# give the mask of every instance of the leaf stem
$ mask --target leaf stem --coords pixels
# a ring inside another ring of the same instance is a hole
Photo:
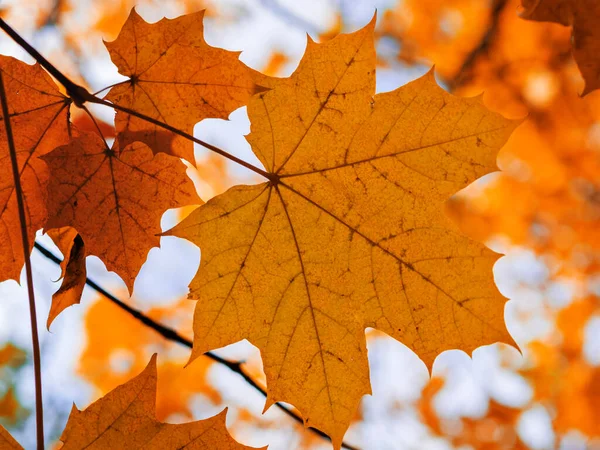
[[[172,126],[134,110],[112,103],[100,98],[86,90],[85,88],[74,83],[45,58],[2,19],[0,17],[0,28],[4,31],[58,81],[66,89],[67,93],[76,105],[80,107],[86,102],[103,105],[132,115],[169,131],[204,147],[264,177],[272,182],[277,183],[278,178],[275,174],[271,174],[215,146],[197,138]]]
[[[136,319],[159,334],[166,339],[180,344],[191,349],[194,345],[190,340],[182,336],[178,332],[159,323],[147,316],[142,312],[130,306],[87,277],[86,284],[90,287]],[[202,355],[226,367],[243,378],[252,387],[266,398],[267,394],[264,388],[242,369],[243,362],[237,361],[230,361],[219,356],[212,352],[207,352]],[[38,242],[34,242],[34,247],[44,256],[55,264],[60,265],[62,260],[44,246]],[[278,402],[274,404],[287,415],[300,424],[304,424],[303,419],[281,403]],[[330,440],[329,436],[317,429],[309,427],[310,431],[315,433],[327,440]],[[343,442],[341,447],[349,450],[359,450],[359,448]]]
[[[21,186],[17,155],[13,136],[3,78],[1,70],[0,73],[0,100],[4,124],[6,132],[15,188],[21,232],[22,244],[25,262],[27,286],[28,292],[34,368],[36,425],[37,449],[44,450],[43,406],[42,397],[41,361],[37,322],[35,299],[29,241],[22,186]]]

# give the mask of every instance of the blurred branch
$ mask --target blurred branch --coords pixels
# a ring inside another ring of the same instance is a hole
[[[142,312],[128,305],[92,280],[86,277],[86,285],[87,285],[106,298],[146,326],[154,330],[164,338],[171,341],[178,343],[191,349],[193,345],[192,341],[182,336],[178,332],[159,323],[147,316]],[[226,367],[243,378],[246,382],[266,398],[268,393],[250,376],[243,370],[241,361],[230,361],[219,356],[212,352],[207,352],[202,354],[217,363]],[[37,241],[33,246],[44,256],[55,264],[60,265],[62,260]],[[304,425],[303,419],[281,403],[278,402],[274,404],[286,414],[297,422]],[[330,440],[329,436],[317,429],[310,427],[309,429],[325,439]],[[359,450],[358,448],[343,442],[342,447],[348,450]]]
[[[277,0],[260,0],[264,7],[270,9],[273,13],[292,25],[297,27],[310,34],[316,36],[324,32],[312,23],[300,17],[280,4]]]
[[[53,0],[52,6],[48,12],[47,16],[42,22],[41,27],[53,26],[57,26],[60,21],[61,12],[63,9],[63,0]]]
[[[499,27],[500,17],[503,10],[508,0],[494,0],[492,4],[491,19],[491,24],[478,45],[468,54],[459,70],[448,82],[449,90],[452,91],[458,88],[469,81],[471,76],[471,71],[477,59],[481,56],[486,54],[494,40]]]

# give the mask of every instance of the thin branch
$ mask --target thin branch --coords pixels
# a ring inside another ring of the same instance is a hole
[[[23,251],[25,263],[28,294],[34,366],[36,425],[37,449],[44,450],[44,445],[43,410],[42,395],[41,362],[34,291],[32,269],[30,254],[30,249],[22,186],[21,186],[17,155],[13,137],[9,112],[2,73],[0,70],[0,99],[2,110],[4,124],[6,132],[11,163],[18,209]]]
[[[128,305],[92,280],[89,277],[85,279],[87,285],[106,298],[146,326],[152,329],[166,339],[175,342],[191,349],[194,345],[190,340],[182,336],[178,332],[159,323],[147,316],[142,312]],[[244,363],[237,361],[230,361],[219,356],[212,352],[207,352],[202,355],[226,367],[243,378],[246,382],[265,397],[268,397],[265,389],[243,370],[242,365]],[[44,246],[38,242],[34,242],[34,247],[44,256],[55,264],[60,265],[62,260]],[[303,419],[281,403],[278,402],[274,404],[287,415],[300,424],[304,424]],[[329,436],[317,429],[309,427],[310,431],[314,432],[325,439],[330,440]],[[343,442],[342,447],[348,450],[359,450],[359,448]]]
[[[121,111],[139,118],[160,127],[172,132],[186,139],[201,145],[209,150],[214,152],[256,173],[273,182],[278,179],[277,175],[265,171],[215,146],[197,138],[172,126],[144,114],[138,112],[129,108],[118,105],[99,98],[95,96],[91,96],[88,100],[90,102],[106,106],[116,110]]]
[[[78,85],[70,80],[35,49],[29,44],[13,29],[2,19],[0,17],[0,28],[6,33],[20,46],[28,53],[45,69],[64,86],[68,94],[76,104],[84,104],[86,95],[90,95],[85,88]]]
[[[204,147],[262,176],[271,181],[277,181],[277,176],[269,173],[213,145],[199,139],[170,125],[131,109],[104,100],[89,92],[83,87],[76,84],[69,79],[29,44],[13,29],[0,17],[0,28],[5,32],[43,67],[63,85],[69,96],[77,106],[81,107],[86,102],[103,105],[132,115],[169,131]]]

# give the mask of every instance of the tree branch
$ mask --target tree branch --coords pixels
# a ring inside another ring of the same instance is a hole
[[[157,322],[140,311],[128,305],[92,280],[88,277],[85,284],[90,287],[136,319],[159,334],[164,338],[192,349],[193,344],[190,340],[182,336],[176,331]],[[202,354],[217,363],[226,367],[243,378],[252,387],[266,398],[267,394],[264,388],[259,385],[254,379],[243,370],[242,365],[244,363],[237,361],[230,361],[219,356],[212,352],[207,352]],[[60,265],[62,260],[37,241],[33,246],[44,256],[55,264]],[[274,404],[287,415],[300,424],[304,424],[303,419],[281,403],[278,402]],[[310,427],[308,428],[312,431],[325,439],[330,440],[329,436],[317,429]],[[358,448],[343,442],[342,447],[348,450],[359,450]]]
[[[6,132],[13,176],[21,231],[22,244],[25,263],[29,305],[30,319],[33,353],[35,391],[36,433],[38,450],[44,450],[44,445],[43,410],[42,395],[41,362],[36,310],[29,241],[22,186],[20,182],[20,173],[15,145],[13,136],[3,78],[1,70],[0,72],[0,99],[4,124]]]

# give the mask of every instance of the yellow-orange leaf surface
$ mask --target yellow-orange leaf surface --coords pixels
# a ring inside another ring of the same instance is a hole
[[[319,44],[309,41],[305,56],[291,78],[262,81],[269,90],[256,95],[248,105],[252,131],[247,140],[273,180],[256,186],[237,186],[200,207],[169,233],[189,239],[202,249],[200,270],[191,285],[192,297],[198,299],[194,324],[195,338],[192,359],[206,351],[247,338],[261,350],[268,387],[268,406],[281,399],[299,408],[308,424],[328,433],[337,449],[362,396],[370,391],[364,327],[377,327],[411,347],[429,366],[441,351],[455,347],[469,352],[479,346],[499,341],[512,343],[503,320],[505,300],[494,285],[492,267],[499,256],[461,234],[444,213],[444,202],[454,193],[495,168],[496,154],[517,124],[485,109],[479,98],[455,98],[437,86],[432,73],[394,91],[375,95],[374,22],[360,31]]]
[[[0,449],[18,449],[20,450],[24,448],[10,435],[10,434],[5,428],[0,425]]]
[[[114,270],[122,277],[131,291],[135,277],[152,247],[159,245],[160,219],[166,209],[201,203],[196,193],[192,181],[185,175],[185,166],[180,159],[162,153],[155,155],[144,143],[131,144],[119,152],[117,148],[109,149],[99,135],[91,133],[83,133],[65,146],[60,147],[44,157],[51,171],[51,179],[48,190],[48,228],[71,226],[77,229],[86,244],[88,254],[98,255],[110,270]]]
[[[0,69],[2,73],[17,157],[25,207],[28,235],[32,245],[37,230],[43,227],[47,218],[46,201],[46,191],[48,180],[48,169],[39,157],[68,142],[68,100],[61,94],[48,74],[38,65],[29,65],[13,58],[0,55]],[[19,279],[20,272],[24,263],[20,223],[6,131],[2,118],[0,125],[0,220],[0,281],[8,279]]]
[[[154,355],[145,370],[136,377],[115,389],[81,412],[74,405],[61,439],[64,444],[62,450],[77,449],[111,449],[126,448],[166,450],[189,449],[241,450],[250,448],[237,443],[228,433],[225,427],[226,410],[211,419],[180,424],[160,423],[155,416],[155,409],[157,374],[156,369],[156,355]]]
[[[530,20],[555,22],[567,26],[572,26],[573,30],[572,41],[574,57],[586,82],[584,95],[600,87],[600,44],[600,3],[596,0],[521,0],[524,10],[521,15],[525,18]]]
[[[118,85],[109,92],[107,99],[118,105],[132,109],[191,134],[196,123],[205,118],[227,118],[232,111],[245,104],[256,89],[251,77],[252,71],[238,60],[239,53],[212,47],[204,41],[202,20],[203,12],[186,15],[172,20],[165,19],[153,24],[148,24],[133,10],[116,40],[106,44],[112,59],[120,73],[131,79]],[[164,129],[123,112],[117,112],[115,121],[121,147],[136,141],[144,142],[155,152],[170,152],[189,161],[194,165],[193,143],[170,133],[165,133]]]
[[[52,301],[47,321],[47,328],[49,329],[51,324],[56,317],[69,306],[80,303],[82,293],[85,286],[87,275],[85,257],[86,257],[85,246],[83,240],[77,231],[71,227],[64,227],[56,229],[52,229],[47,232],[63,255],[63,260],[61,264],[61,271],[62,283],[58,291],[53,294]]]

